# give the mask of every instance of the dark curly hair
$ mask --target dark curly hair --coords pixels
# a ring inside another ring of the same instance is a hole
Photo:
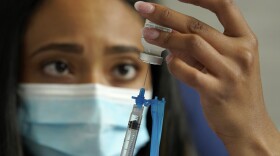
[[[30,155],[23,146],[17,124],[17,94],[18,79],[20,72],[20,52],[22,40],[24,33],[25,27],[29,18],[33,12],[40,4],[42,0],[0,0],[0,19],[2,20],[0,26],[0,84],[0,120],[1,124],[0,129],[0,156],[15,156]],[[164,124],[161,145],[161,155],[182,155],[186,144],[187,133],[186,123],[181,103],[177,87],[176,82],[169,74],[165,65],[158,67],[152,66],[152,78],[154,95],[161,97],[165,97],[167,101]],[[149,143],[141,149],[138,155],[149,155]],[[147,127],[151,132],[151,118],[149,114],[147,121]],[[126,0],[131,6],[138,0]]]

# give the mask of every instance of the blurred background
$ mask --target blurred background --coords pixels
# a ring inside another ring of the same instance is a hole
[[[280,131],[280,69],[280,61],[277,59],[280,59],[280,18],[276,16],[280,15],[280,1],[272,0],[235,0],[237,4],[243,13],[243,14],[250,26],[257,36],[259,41],[259,48],[261,67],[261,73],[265,100],[268,111],[274,122]],[[176,0],[160,0],[161,3],[173,9],[183,13],[194,17],[216,28],[221,31],[223,30],[215,15],[211,12],[202,8],[188,4],[185,4]]]

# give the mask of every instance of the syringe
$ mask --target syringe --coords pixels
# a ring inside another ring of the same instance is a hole
[[[142,106],[140,107],[135,104],[134,104],[129,120],[128,124],[128,128],[126,132],[126,134],[123,145],[121,153],[121,156],[133,156],[135,146],[139,130],[142,118],[143,110],[144,110],[144,106]]]
[[[162,120],[163,118],[165,101],[164,99],[161,101],[157,99],[158,98],[146,100],[144,96],[145,92],[145,86],[146,78],[148,74],[148,67],[144,82],[144,88],[141,88],[140,91],[139,95],[136,97],[131,97],[136,100],[136,104],[133,105],[133,108],[129,119],[128,126],[125,137],[124,142],[122,147],[121,156],[133,156],[136,142],[141,122],[144,106],[157,105],[160,104],[159,108],[163,108],[159,110],[161,111],[155,111],[154,116],[160,116],[155,119],[160,121],[158,122],[154,122],[152,127],[156,127],[152,135],[151,153],[158,155],[159,144],[160,140],[162,124]],[[142,37],[141,41],[144,47],[144,51],[140,55],[140,59],[144,62],[155,65],[161,65],[163,60],[161,54],[164,49],[160,47],[150,44]],[[146,20],[145,25],[146,26],[144,27],[160,29],[159,30],[171,33],[172,29],[155,24],[148,20]]]

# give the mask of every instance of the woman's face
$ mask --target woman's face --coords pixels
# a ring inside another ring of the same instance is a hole
[[[138,88],[143,86],[147,70],[149,66],[138,59],[139,53],[143,49],[140,41],[141,35],[140,31],[143,24],[141,20],[133,10],[121,0],[82,0],[78,1],[68,0],[46,0],[37,10],[31,18],[28,24],[27,30],[24,38],[23,59],[21,82],[28,83],[98,83],[112,86],[132,88]],[[149,74],[146,85],[149,89],[151,86],[151,80]]]

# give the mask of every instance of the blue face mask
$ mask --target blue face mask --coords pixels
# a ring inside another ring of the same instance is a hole
[[[129,118],[134,102],[130,95],[137,95],[139,90],[103,86],[97,84],[75,85],[36,84],[21,84],[19,88],[19,96],[21,100],[21,104],[19,108],[19,122],[24,142],[29,150],[36,156],[90,156],[94,155],[99,156],[119,156],[121,151]],[[145,126],[147,110],[145,110],[135,149],[135,154],[149,139],[148,133]],[[146,92],[146,97],[151,98],[151,92]]]

